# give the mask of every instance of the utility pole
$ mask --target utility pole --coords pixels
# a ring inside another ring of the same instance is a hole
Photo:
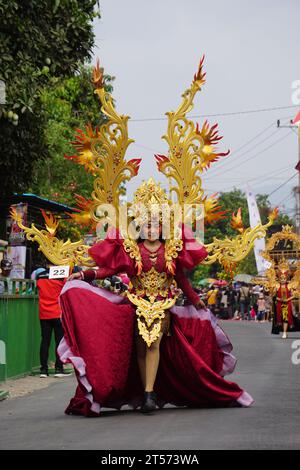
[[[299,112],[294,120],[290,120],[290,124],[288,125],[281,125],[280,120],[277,120],[277,127],[280,128],[284,128],[295,129],[297,130],[298,138],[298,161],[296,167],[298,171],[298,185],[293,188],[295,199],[296,212],[295,217],[295,223],[296,233],[300,235],[300,112]]]

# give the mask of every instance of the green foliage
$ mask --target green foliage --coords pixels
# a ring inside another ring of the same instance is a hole
[[[46,86],[51,86],[62,77],[72,76],[79,68],[80,64],[91,57],[94,40],[92,21],[95,15],[100,15],[93,8],[99,3],[95,0],[32,0],[0,0],[1,29],[0,34],[0,79],[6,83],[6,105],[0,105],[0,143],[2,154],[0,162],[1,192],[3,196],[15,191],[23,191],[30,180],[32,171],[37,161],[46,157],[48,153],[44,128],[44,119],[40,97]]]
[[[197,286],[201,280],[210,277],[210,266],[202,265],[200,264],[193,272],[191,277],[194,285]]]
[[[92,27],[92,22],[95,15],[94,6],[98,4],[96,0],[58,0],[54,1],[48,0],[0,0],[1,31],[0,36],[0,79],[6,83],[7,107],[14,107],[22,112],[28,109],[33,110],[39,89],[46,84],[51,76],[62,77],[71,76],[78,68],[78,64],[91,57],[92,48],[94,43],[94,35]]]
[[[231,237],[236,235],[236,231],[230,227],[232,213],[236,213],[239,207],[241,207],[244,224],[245,226],[249,226],[249,219],[247,203],[244,193],[241,190],[236,189],[232,190],[232,191],[220,194],[219,201],[222,207],[222,210],[228,210],[226,218],[220,220],[212,224],[205,227],[205,243],[211,243],[214,237],[223,239],[226,236]]]
[[[252,249],[248,255],[248,256],[243,259],[238,265],[237,267],[236,274],[243,273],[253,275],[257,275],[256,261],[255,260],[254,250]]]

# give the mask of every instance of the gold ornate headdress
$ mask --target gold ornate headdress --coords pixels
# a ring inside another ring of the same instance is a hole
[[[69,215],[79,224],[95,228],[97,223],[102,221],[105,207],[111,205],[118,216],[122,185],[138,174],[140,159],[125,160],[125,154],[129,145],[134,141],[128,137],[128,116],[119,114],[116,110],[111,94],[105,90],[103,72],[98,61],[93,74],[94,89],[101,102],[101,110],[107,119],[98,129],[93,130],[89,124],[84,131],[78,130],[73,144],[76,150],[76,154],[67,158],[82,166],[95,177],[93,189],[90,200],[76,195],[79,212]],[[217,151],[216,146],[222,137],[218,135],[217,124],[211,126],[205,121],[202,127],[187,118],[187,114],[192,110],[194,98],[205,82],[205,74],[203,70],[204,55],[191,85],[183,94],[181,103],[176,111],[167,113],[168,121],[167,133],[162,137],[169,145],[168,156],[156,154],[157,167],[169,180],[171,197],[169,201],[161,188],[155,185],[155,189],[150,198],[167,204],[173,202],[173,195],[178,204],[203,204],[205,223],[211,223],[225,216],[226,211],[222,211],[215,195],[208,197],[202,187],[201,174],[220,158],[229,154]],[[34,226],[25,227],[13,211],[11,216],[16,219],[30,240],[38,242],[41,250],[50,261],[56,264],[79,264],[91,267],[94,263],[87,253],[88,247],[80,240],[76,242],[58,240],[55,236],[55,231],[52,227],[51,232],[39,230]],[[265,236],[268,226],[272,224],[276,216],[275,212],[270,215],[267,225],[259,225],[253,229],[245,229],[237,228],[240,233],[236,238],[222,240],[216,239],[206,247],[209,253],[205,263],[209,264],[218,261],[229,270],[249,253],[256,238]],[[140,202],[141,198],[148,198],[149,183],[143,183],[138,190],[134,201]],[[57,223],[53,218],[53,227]],[[174,242],[170,239],[170,244],[174,246]],[[174,234],[175,244],[178,244]]]
[[[165,191],[161,188],[160,184],[155,182],[153,178],[151,178],[147,181],[143,182],[134,194],[133,202],[130,208],[129,213],[135,220],[138,225],[149,221],[150,216],[158,218],[162,221],[162,212],[168,208],[170,202]]]

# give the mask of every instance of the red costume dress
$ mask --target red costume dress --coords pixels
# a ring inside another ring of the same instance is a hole
[[[78,381],[76,393],[66,410],[66,414],[81,414],[87,416],[99,416],[101,407],[119,408],[126,403],[136,408],[141,404],[144,392],[139,372],[136,354],[134,333],[136,321],[135,307],[125,298],[104,289],[92,286],[86,282],[74,280],[66,284],[61,294],[62,320],[65,332],[65,336],[58,349],[62,361],[73,363]],[[169,403],[174,405],[195,407],[240,405],[249,406],[253,401],[250,395],[233,382],[226,381],[223,376],[233,371],[237,360],[231,354],[232,346],[229,340],[209,310],[197,310],[194,305],[200,300],[184,274],[184,269],[192,269],[208,255],[205,248],[199,245],[192,250],[188,250],[185,242],[175,261],[175,280],[189,300],[190,305],[182,306],[173,306],[170,310],[171,321],[168,335],[164,334],[160,346],[160,361],[154,388],[159,406]],[[108,238],[94,246],[88,251],[100,268],[96,272],[97,278],[104,278],[120,272],[126,272],[130,278],[136,275],[136,266],[134,261],[125,250],[121,239]],[[139,250],[141,255],[143,272],[148,272],[153,266],[149,252],[143,243],[139,243]],[[165,246],[163,242],[157,253],[155,268],[158,272],[167,272],[164,254]],[[92,280],[95,276],[93,271],[85,271],[85,280]]]
[[[292,327],[294,324],[293,320],[292,307],[292,300],[286,301],[286,299],[291,298],[292,294],[287,284],[281,284],[277,292],[277,298],[285,301],[277,300],[276,307],[276,312],[277,316],[276,318],[278,326],[284,323],[288,323],[288,327]]]

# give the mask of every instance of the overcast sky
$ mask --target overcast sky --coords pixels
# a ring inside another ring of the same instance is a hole
[[[115,76],[114,91],[118,110],[130,116],[133,121],[129,125],[130,136],[136,140],[128,149],[128,158],[143,157],[143,162],[139,176],[130,183],[132,191],[144,179],[153,175],[165,184],[164,176],[157,173],[153,153],[167,153],[166,144],[160,138],[166,131],[167,120],[148,121],[143,119],[164,118],[164,112],[177,109],[182,92],[188,87],[197,68],[200,56],[205,53],[205,69],[207,82],[197,97],[192,115],[227,113],[269,108],[292,106],[292,82],[300,79],[299,36],[300,0],[216,0],[212,2],[201,0],[125,0],[102,0],[100,3],[102,18],[95,22],[96,43],[95,56],[100,58],[106,72]],[[229,190],[235,186],[245,191],[248,182],[255,192],[270,193],[295,173],[294,168],[298,158],[297,134],[289,129],[276,129],[276,121],[280,117],[283,124],[296,115],[298,108],[274,111],[213,117],[208,118],[210,123],[219,122],[220,134],[225,137],[218,148],[226,150],[231,149],[232,155],[215,164],[203,177],[203,185],[209,194],[216,191]],[[287,199],[297,181],[297,176],[270,197],[273,204],[284,203],[287,209],[293,208],[294,198]],[[203,124],[204,118],[198,118],[199,123]]]

